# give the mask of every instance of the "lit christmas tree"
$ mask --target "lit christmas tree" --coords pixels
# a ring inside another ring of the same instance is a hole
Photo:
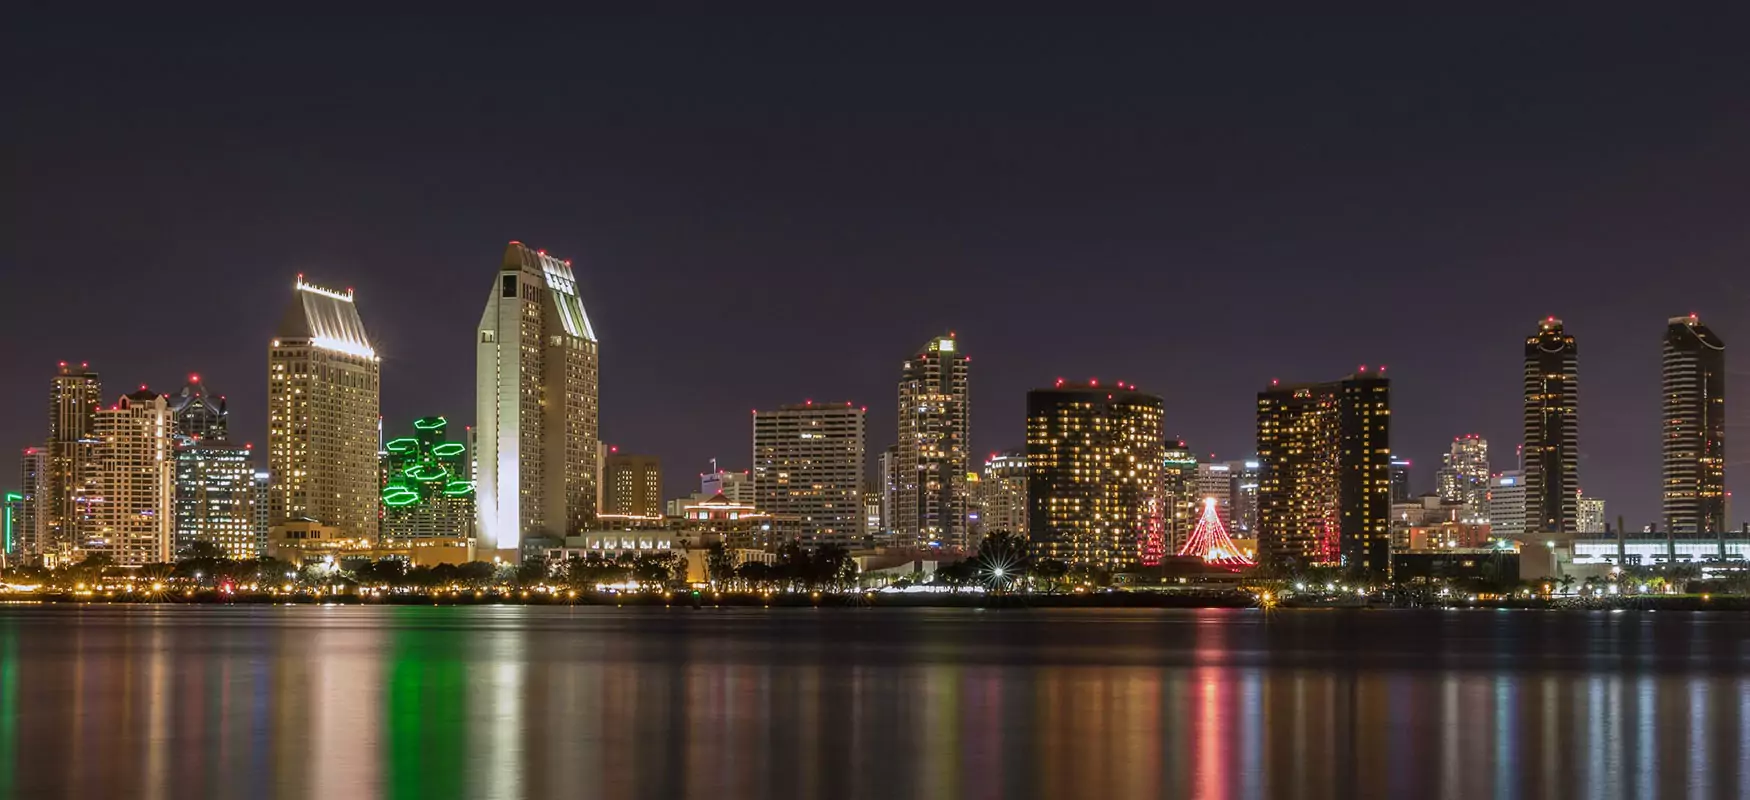
[[[1206,563],[1233,569],[1255,566],[1255,561],[1240,551],[1229,536],[1216,513],[1216,499],[1207,497],[1204,501],[1204,510],[1192,533],[1177,555],[1201,557]]]

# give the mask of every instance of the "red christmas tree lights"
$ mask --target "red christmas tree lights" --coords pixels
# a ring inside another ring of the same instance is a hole
[[[1139,541],[1139,560],[1143,566],[1152,567],[1159,566],[1163,559],[1166,549],[1163,520],[1160,511],[1159,499],[1151,499],[1148,504],[1147,517],[1144,522],[1144,529]]]
[[[1216,499],[1207,497],[1204,501],[1204,510],[1192,533],[1177,555],[1201,557],[1206,563],[1233,569],[1255,566],[1255,561],[1239,550],[1227,533],[1216,512]]]

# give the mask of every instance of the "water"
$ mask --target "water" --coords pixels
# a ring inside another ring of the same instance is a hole
[[[939,610],[714,610],[521,607],[402,607],[0,606],[0,798],[422,798],[476,797],[829,798],[1341,798],[1750,797],[1750,617],[1692,613],[1280,611]]]

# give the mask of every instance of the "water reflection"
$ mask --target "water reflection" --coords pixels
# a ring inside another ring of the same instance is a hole
[[[22,608],[0,609],[0,798],[109,797],[391,798],[530,797],[863,798],[1258,797],[1746,797],[1750,755],[1750,678],[1743,673],[1749,621],[1708,615],[1284,613],[1267,622],[1253,612],[658,611],[510,608]]]

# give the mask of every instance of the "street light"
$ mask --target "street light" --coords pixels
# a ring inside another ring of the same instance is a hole
[[[1560,578],[1559,563],[1557,559],[1555,548],[1555,542],[1552,540],[1546,540],[1546,547],[1548,548],[1550,556],[1552,577]]]

